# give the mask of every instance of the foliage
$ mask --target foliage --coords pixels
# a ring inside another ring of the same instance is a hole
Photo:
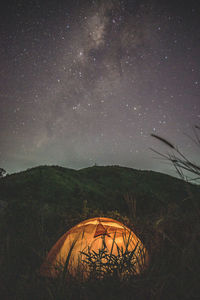
[[[168,154],[163,154],[158,152],[154,150],[153,151],[157,153],[163,158],[172,163],[180,177],[187,181],[191,179],[189,177],[191,174],[195,176],[190,180],[196,181],[198,184],[200,181],[200,165],[196,162],[191,161],[191,159],[184,155],[184,154],[178,147],[167,140],[157,135],[153,134],[151,136],[157,139],[166,145],[170,148],[172,152]],[[200,137],[199,135],[200,127],[196,125],[195,127],[194,134],[194,138],[190,138],[197,146],[200,150]]]
[[[129,241],[125,249],[118,247],[114,236],[112,247],[110,253],[107,248],[104,242],[103,244],[104,246],[96,251],[92,250],[88,247],[88,250],[80,253],[83,255],[83,262],[86,264],[90,278],[95,279],[101,279],[108,276],[114,276],[118,278],[118,279],[130,277],[132,275],[136,275],[138,271],[138,264],[139,262],[136,254],[135,254],[138,249],[139,245],[137,243],[135,247],[132,251],[128,251],[128,247]],[[115,243],[117,247],[117,254],[113,254],[113,247]],[[143,256],[145,255],[143,249],[139,249],[140,254]],[[144,269],[144,265],[140,264],[139,267],[141,270]]]
[[[0,178],[6,175],[6,173],[5,169],[1,168],[0,169]]]

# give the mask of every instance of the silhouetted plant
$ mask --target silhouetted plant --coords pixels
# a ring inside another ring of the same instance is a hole
[[[200,165],[197,163],[193,162],[186,156],[183,153],[178,147],[164,138],[155,134],[151,134],[151,136],[157,139],[166,145],[170,148],[172,152],[168,154],[164,154],[159,152],[154,149],[150,149],[160,155],[160,156],[173,164],[177,172],[181,178],[188,181],[189,179],[185,172],[186,171],[198,177],[196,177],[189,180],[192,180],[198,182],[200,179]],[[194,138],[190,137],[189,137],[200,149],[200,139],[198,130],[200,130],[200,127],[196,125],[195,127],[194,134]]]
[[[130,241],[129,237],[126,243],[125,248],[118,246],[114,236],[112,244],[111,251],[107,249],[104,236],[102,236],[102,247],[96,251],[92,250],[88,247],[87,251],[82,251],[81,253],[83,257],[83,263],[85,263],[87,268],[89,277],[95,279],[101,279],[108,276],[116,276],[119,278],[126,278],[132,275],[136,275],[145,268],[144,261],[145,263],[145,257],[146,253],[145,253],[143,248],[137,243],[132,251],[128,250]],[[117,253],[113,254],[114,245],[117,249]],[[137,258],[139,254],[140,258]]]
[[[0,168],[0,178],[6,175],[6,170],[2,168]]]
[[[200,245],[200,219],[199,198],[194,196],[191,190],[192,186],[187,183],[192,180],[198,183],[200,178],[200,166],[197,162],[192,162],[178,147],[167,140],[157,135],[153,134],[151,136],[159,140],[172,150],[170,154],[163,154],[153,149],[152,150],[166,160],[172,163],[181,179],[185,180],[188,197],[180,202],[168,205],[167,210],[159,220],[155,223],[157,232],[159,232],[164,242],[162,249],[164,254],[169,261],[171,266],[167,272],[169,277],[174,278],[173,283],[172,293],[179,292],[179,299],[185,298],[186,299],[194,299],[199,296],[200,292],[198,281],[200,278],[200,258],[198,253]],[[198,134],[199,126],[195,126],[194,138],[189,137],[200,149],[200,139]],[[188,203],[187,209],[183,209],[186,199]],[[188,173],[192,174],[193,178],[188,177]],[[170,280],[167,280],[169,285]],[[181,285],[182,291],[180,288]]]

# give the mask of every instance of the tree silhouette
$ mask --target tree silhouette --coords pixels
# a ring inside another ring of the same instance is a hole
[[[6,173],[5,169],[1,168],[0,169],[0,178],[6,175]]]

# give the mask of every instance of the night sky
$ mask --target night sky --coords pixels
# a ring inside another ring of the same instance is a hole
[[[118,165],[142,169],[149,169],[174,174],[170,166],[157,157],[149,148],[153,148],[165,153],[169,150],[150,134],[157,134],[177,144],[184,153],[194,160],[198,161],[198,150],[187,135],[192,135],[192,129],[195,124],[200,124],[200,1],[160,1],[109,0],[95,1],[68,0],[62,1],[29,0],[23,1],[8,0],[1,2],[0,31],[0,166],[11,173],[40,165],[58,165],[77,169],[94,165]]]

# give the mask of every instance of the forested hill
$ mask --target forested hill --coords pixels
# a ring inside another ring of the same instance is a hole
[[[1,203],[23,203],[28,208],[28,203],[41,209],[45,205],[54,209],[61,208],[64,210],[71,210],[81,211],[87,200],[87,206],[92,209],[99,209],[104,212],[112,210],[117,210],[121,213],[127,213],[129,209],[127,198],[135,199],[138,213],[147,214],[151,213],[170,203],[178,204],[183,202],[188,206],[190,200],[190,196],[197,198],[200,190],[198,186],[187,184],[181,180],[164,174],[151,171],[142,171],[124,167],[114,166],[96,166],[79,170],[75,170],[56,166],[39,166],[22,172],[6,176],[0,179],[0,197]]]

